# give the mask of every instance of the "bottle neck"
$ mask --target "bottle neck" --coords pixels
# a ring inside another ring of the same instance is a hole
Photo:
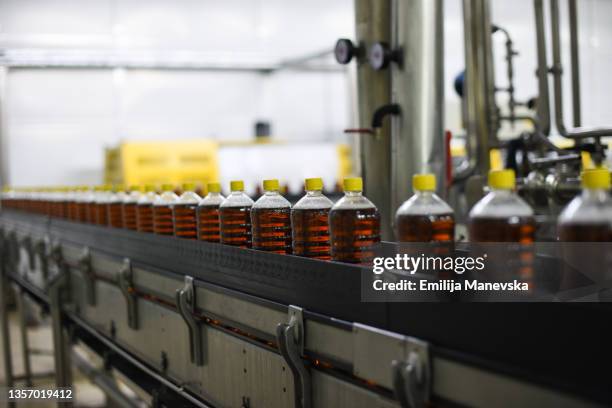
[[[221,196],[221,193],[219,192],[209,192],[208,195],[209,198],[216,198]]]
[[[434,192],[430,190],[415,190],[415,195],[426,198],[431,197],[434,195]]]
[[[362,195],[362,191],[346,191],[345,194],[346,197],[361,197]]]
[[[280,195],[278,190],[265,190],[264,193],[264,195],[269,196],[276,196]]]
[[[322,191],[320,190],[307,190],[306,193],[307,196],[311,197],[315,197],[322,196]]]
[[[590,200],[598,200],[600,201],[608,198],[609,196],[609,190],[600,188],[593,189],[589,188],[583,188],[581,196],[585,199]]]
[[[509,196],[514,194],[514,191],[511,189],[499,188],[495,188],[491,187],[491,192],[501,196]]]

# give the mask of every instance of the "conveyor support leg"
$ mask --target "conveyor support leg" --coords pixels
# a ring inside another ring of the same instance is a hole
[[[276,336],[281,354],[291,370],[294,378],[295,400],[295,404],[296,408],[312,408],[312,399],[311,380],[310,373],[301,357],[304,355],[304,333],[303,310],[297,306],[289,305],[289,323],[278,323],[276,331]]]

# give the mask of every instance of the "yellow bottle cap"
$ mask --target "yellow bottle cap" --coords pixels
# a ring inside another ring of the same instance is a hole
[[[136,185],[133,185],[129,187],[129,191],[142,191],[140,186]]]
[[[218,182],[211,182],[207,184],[208,191],[211,192],[217,193],[221,192],[221,184]]]
[[[278,191],[280,187],[279,180],[277,179],[271,179],[267,180],[263,180],[263,187],[264,191]]]
[[[167,183],[163,184],[162,183],[161,190],[164,192],[174,191],[174,185]]]
[[[322,190],[323,188],[323,182],[321,178],[308,178],[306,179],[305,180],[305,189],[308,191],[315,191]]]
[[[349,178],[345,178],[343,183],[344,191],[351,192],[358,192],[363,190],[363,181],[361,177],[351,177]]]
[[[230,190],[233,191],[244,191],[244,182],[241,180],[235,180],[230,182]]]
[[[596,168],[594,162],[590,153],[585,151],[581,151],[581,161],[583,170],[589,170],[594,169]]]
[[[153,184],[146,184],[144,187],[144,191],[147,192],[152,192],[156,191],[156,186]]]
[[[413,190],[418,191],[436,191],[436,180],[435,175],[431,174],[415,174],[412,179],[413,185]]]
[[[488,177],[488,183],[491,188],[498,189],[514,189],[516,183],[514,170],[510,169],[506,169],[502,170],[490,170]]]
[[[610,171],[604,167],[586,170],[581,173],[581,183],[583,188],[592,189],[610,189],[611,183],[611,178]]]
[[[501,152],[499,149],[492,149],[489,151],[490,167],[493,170],[503,170],[504,168]]]
[[[182,184],[182,189],[184,192],[189,191],[194,191],[195,189],[195,183],[191,182],[187,182]]]

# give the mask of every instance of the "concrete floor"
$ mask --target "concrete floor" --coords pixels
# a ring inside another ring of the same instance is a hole
[[[51,328],[47,319],[43,319],[39,324],[28,328],[30,349],[41,350],[41,354],[32,355],[30,360],[33,374],[46,373],[52,373],[54,368],[52,350],[52,339]],[[107,407],[105,394],[98,388],[92,384],[73,367],[74,383],[75,407]],[[23,364],[19,326],[16,314],[12,312],[10,316],[11,345],[14,375],[19,377],[23,372]],[[54,377],[50,376],[34,380],[35,388],[54,388]],[[18,403],[16,407],[26,407],[39,408],[56,407],[55,403],[33,401],[28,403]],[[0,385],[4,387],[3,358],[0,354]],[[0,407],[5,407],[7,404],[0,401]],[[24,384],[18,384],[17,388],[23,388]],[[34,320],[38,320],[34,313]]]

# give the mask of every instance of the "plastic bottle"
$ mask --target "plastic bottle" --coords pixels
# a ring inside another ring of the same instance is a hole
[[[87,222],[91,224],[96,224],[97,215],[96,210],[96,201],[99,195],[102,191],[102,186],[96,186],[91,188],[86,197],[86,212]]]
[[[156,192],[155,186],[149,184],[145,186],[145,191],[138,200],[137,207],[137,229],[139,232],[154,233],[153,205],[158,196]]]
[[[125,197],[125,190],[123,186],[118,186],[112,191],[108,192],[107,204],[106,206],[108,226],[116,228],[123,228],[123,219],[122,204]]]
[[[518,279],[529,284],[529,292],[534,289],[532,282],[534,275],[533,265],[534,253],[535,227],[534,213],[531,207],[514,192],[515,184],[515,174],[513,170],[496,170],[490,172],[488,178],[491,191],[474,205],[469,214],[469,235],[472,242],[482,244],[473,246],[475,252],[482,257],[486,253],[487,259],[482,274],[496,280]]]
[[[489,186],[491,190],[488,194],[475,204],[469,214],[469,230],[470,240],[474,242],[513,242],[529,244],[535,240],[535,223],[533,210],[527,203],[514,192],[515,184],[515,175],[513,170],[494,170],[489,173]]]
[[[162,187],[162,193],[158,196],[153,204],[153,222],[155,234],[162,235],[174,235],[173,208],[179,198],[174,191],[174,186],[170,184],[164,184]]]
[[[61,190],[57,188],[54,188],[49,190],[49,198],[52,207],[50,216],[57,218],[61,218],[62,214],[62,195]]]
[[[291,216],[291,204],[279,193],[280,185],[277,179],[263,180],[263,189],[264,193],[254,204],[251,211],[252,235],[252,245],[254,249],[282,254],[291,254],[292,250]]]
[[[227,198],[220,206],[219,210],[220,228],[220,243],[228,245],[237,246],[243,248],[250,248],[252,244],[251,217],[251,209],[254,203],[252,199],[244,193],[244,181],[231,181],[230,184],[231,193]]]
[[[34,199],[39,202],[39,204],[41,207],[41,213],[49,216],[51,213],[51,202],[49,199],[49,188],[40,189],[40,192],[35,191],[29,192],[34,194],[29,194],[23,195],[29,199]]]
[[[65,214],[65,191],[63,187],[58,187],[60,188],[55,188],[52,192],[54,204],[54,216],[57,218],[64,218]]]
[[[76,221],[83,223],[88,223],[88,204],[89,196],[91,192],[89,187],[83,185],[80,189],[79,193],[76,198],[77,216]]]
[[[581,182],[583,189],[582,194],[574,198],[565,208],[559,216],[558,225],[559,240],[566,242],[608,242],[612,240],[612,200],[610,196],[610,172],[606,167],[584,171],[581,175]]]
[[[208,183],[208,193],[202,200],[198,206],[197,212],[198,214],[198,239],[202,241],[213,242],[220,243],[220,232],[219,209],[220,205],[224,202],[225,198],[221,193],[221,187],[220,183]]]
[[[21,209],[28,211],[28,208],[32,208],[33,212],[43,215],[48,214],[48,203],[47,198],[48,192],[43,188],[35,188],[29,189],[19,189],[19,201]]]
[[[597,283],[603,282],[610,275],[610,241],[612,241],[612,200],[610,196],[610,171],[606,168],[597,168],[583,171],[581,175],[582,193],[573,199],[560,214],[558,222],[558,233],[561,243],[559,256],[563,261],[561,269],[563,273],[560,287],[562,291],[570,291],[584,285],[585,281]]]
[[[107,207],[110,197],[112,193],[112,188],[109,186],[103,186],[98,193],[94,202],[95,224],[103,226],[108,226],[108,220]]]
[[[361,264],[368,264],[372,262],[376,246],[380,241],[380,215],[375,205],[362,195],[363,183],[362,178],[346,178],[343,184],[345,196],[334,205],[330,212],[330,230],[332,259],[341,262]]]
[[[131,186],[126,194],[124,194],[123,199],[121,205],[123,224],[123,228],[131,230],[137,230],[137,205],[138,201],[141,197],[141,190],[138,186]],[[142,192],[144,192],[143,188]]]
[[[183,192],[173,207],[174,236],[182,238],[196,240],[198,235],[197,224],[197,209],[198,205],[202,199],[199,195],[195,193],[195,184],[191,183],[185,183],[182,187]]]
[[[66,219],[73,221],[77,218],[77,202],[76,202],[79,192],[77,187],[67,188],[66,197]]]
[[[68,217],[68,203],[70,190],[66,187],[61,187],[56,190],[57,214],[57,216],[64,219]]]
[[[14,190],[7,186],[3,188],[2,192],[0,205],[2,210],[7,209],[13,209],[15,206],[15,194]]]
[[[55,212],[56,208],[55,203],[55,193],[53,188],[48,187],[43,190],[44,192],[44,196],[43,194],[45,205],[46,203],[46,210],[45,214],[52,217],[55,216]]]
[[[414,195],[400,206],[395,215],[395,231],[398,242],[417,242],[422,243],[437,242],[444,243],[453,242],[455,222],[453,209],[439,197],[435,194],[436,180],[434,174],[416,174],[412,178]]]
[[[305,187],[306,193],[293,207],[291,213],[293,241],[293,254],[295,255],[324,260],[331,260],[331,251],[329,227],[329,213],[334,203],[322,193],[323,187],[323,183],[321,178],[309,178],[305,180]]]

